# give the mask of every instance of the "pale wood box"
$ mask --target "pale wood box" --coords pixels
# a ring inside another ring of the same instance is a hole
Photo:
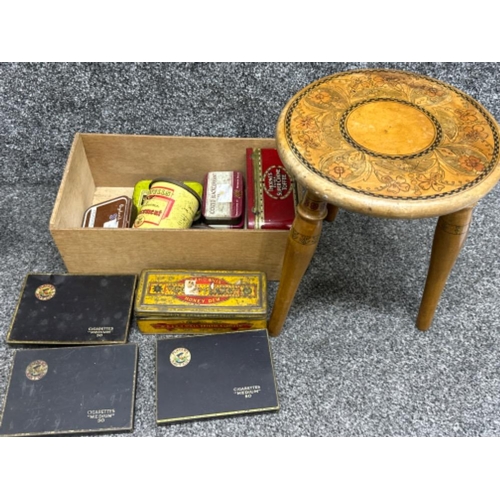
[[[246,177],[246,147],[275,148],[275,139],[257,138],[199,138],[168,136],[150,136],[77,133],[74,139],[50,221],[50,231],[69,273],[139,273],[145,268],[233,270],[264,271],[268,280],[279,280],[288,231],[245,229],[179,229],[81,228],[84,211],[92,205],[122,195],[132,196],[134,185],[140,180],[166,176],[183,180],[203,182],[204,174],[214,170],[239,170]]]

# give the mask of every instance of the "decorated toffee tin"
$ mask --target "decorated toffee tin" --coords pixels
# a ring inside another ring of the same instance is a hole
[[[202,212],[206,222],[210,225],[223,224],[227,226],[240,226],[243,220],[244,208],[244,185],[242,173],[237,171],[212,171],[205,176]]]
[[[97,227],[110,228],[128,228],[130,224],[131,210],[131,199],[126,196],[121,196],[92,206],[86,210],[83,218],[82,227],[97,228]]]
[[[276,149],[247,148],[247,195],[248,205],[247,228],[252,229],[290,229],[295,216],[295,208],[298,202],[296,182],[290,176],[283,165]]]
[[[265,328],[267,317],[267,283],[265,273],[261,272],[238,271],[166,270],[155,269],[142,271],[137,289],[134,312],[139,330],[144,333],[200,333],[229,332]]]
[[[154,228],[171,228],[182,229],[189,228],[193,222],[198,211],[201,205],[201,199],[197,192],[184,183],[169,179],[156,179],[151,181],[148,195],[132,227],[149,229]]]

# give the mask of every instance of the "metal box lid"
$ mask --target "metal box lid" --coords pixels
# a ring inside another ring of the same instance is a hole
[[[0,436],[10,436],[71,435],[75,434],[129,431],[133,429],[134,405],[136,386],[138,355],[138,345],[131,343],[119,345],[104,345],[52,348],[54,347],[15,350],[3,413],[0,417]]]
[[[244,183],[242,173],[237,171],[213,171],[206,174],[204,183],[202,213],[207,223],[218,224],[226,224],[237,225],[242,221],[244,212]]]
[[[268,148],[246,148],[247,170],[247,225],[249,229],[290,229],[294,220],[296,206],[298,202],[298,187],[296,182],[285,169],[276,149]]]
[[[280,410],[270,344],[266,329],[222,335],[218,334],[179,338],[161,339],[157,341],[156,356],[156,380],[157,394],[156,417],[158,425],[172,422]]]
[[[23,286],[6,340],[8,344],[81,345],[125,343],[127,341],[138,275],[130,274],[65,274],[29,273],[25,278]]]
[[[134,309],[136,316],[146,318],[267,318],[267,282],[265,273],[254,271],[180,270],[150,269],[142,272],[138,284]]]

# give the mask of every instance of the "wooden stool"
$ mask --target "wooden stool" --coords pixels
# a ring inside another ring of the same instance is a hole
[[[464,93],[440,81],[408,72],[385,70],[362,70],[331,75],[314,82],[295,95],[286,105],[279,118],[276,131],[277,149],[284,164],[306,190],[290,232],[280,282],[268,327],[270,335],[277,336],[281,330],[301,279],[309,264],[319,240],[323,219],[333,220],[339,208],[374,216],[405,219],[439,217],[435,233],[427,279],[416,324],[420,330],[428,329],[448,277],[466,237],[474,205],[495,186],[500,177],[499,158],[499,128],[494,119],[480,104]]]

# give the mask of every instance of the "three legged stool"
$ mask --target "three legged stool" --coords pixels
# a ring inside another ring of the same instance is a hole
[[[284,165],[305,189],[305,194],[297,209],[296,217],[290,232],[279,286],[268,326],[270,335],[277,336],[281,330],[300,282],[311,260],[319,240],[323,219],[333,220],[338,208],[379,217],[408,219],[438,217],[428,273],[416,325],[421,331],[429,328],[446,281],[466,238],[474,205],[495,186],[500,177],[499,156],[499,129],[495,120],[480,104],[464,93],[449,85],[428,77],[402,71],[382,70],[361,70],[335,74],[313,82],[298,93],[287,103],[279,118],[276,131],[277,148]]]

